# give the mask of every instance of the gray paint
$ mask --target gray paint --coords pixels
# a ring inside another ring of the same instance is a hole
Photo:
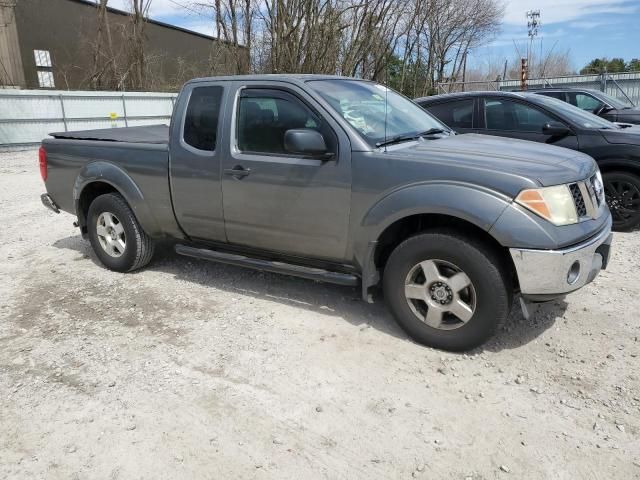
[[[378,278],[371,264],[377,239],[390,224],[409,215],[434,213],[452,216],[470,222],[493,236],[504,247],[550,249],[576,244],[596,234],[610,218],[608,211],[599,218],[560,228],[513,204],[514,196],[524,188],[583,180],[595,172],[596,166],[590,157],[570,150],[527,142],[473,135],[410,142],[384,149],[372,149],[305,84],[310,76],[253,76],[202,79],[187,83],[177,102],[170,133],[170,149],[166,145],[56,139],[42,141],[49,155],[48,193],[63,210],[74,212],[74,201],[90,181],[106,181],[118,188],[131,203],[145,231],[154,236],[182,237],[184,231],[191,240],[223,243],[292,256],[304,261],[325,261],[351,266],[366,277],[364,284]],[[338,138],[339,155],[328,161],[288,156],[246,155],[236,149],[234,131],[237,93],[245,86],[284,88],[298,96],[326,119]],[[183,118],[189,93],[195,85],[220,85],[224,87],[223,114],[218,124],[217,152],[198,152],[181,142]],[[237,165],[251,169],[251,174],[239,180],[223,173]]]

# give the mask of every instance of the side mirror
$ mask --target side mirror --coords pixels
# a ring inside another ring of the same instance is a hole
[[[542,128],[542,133],[552,136],[565,136],[571,134],[571,130],[567,126],[560,122],[553,121],[545,124]]]
[[[295,154],[300,154],[312,156],[325,156],[329,155],[324,137],[318,131],[311,129],[290,129],[285,132],[284,139],[284,147],[287,152]]]

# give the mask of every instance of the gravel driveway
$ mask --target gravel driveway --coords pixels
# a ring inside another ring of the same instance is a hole
[[[485,347],[464,355],[446,353],[416,345],[397,327],[383,305],[361,303],[357,290],[192,260],[166,252],[137,274],[117,274],[100,267],[87,242],[81,239],[68,214],[55,215],[40,204],[39,195],[44,189],[37,170],[37,151],[0,153],[0,478],[92,479],[275,478],[385,479],[408,478],[441,479],[640,479],[640,319],[640,232],[615,235],[611,266],[591,285],[563,300],[541,305],[529,322],[515,308],[505,328]]]

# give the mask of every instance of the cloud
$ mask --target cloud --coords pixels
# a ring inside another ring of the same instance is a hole
[[[540,10],[542,25],[566,22],[579,19],[589,15],[616,14],[628,14],[640,11],[640,5],[636,2],[631,2],[623,0],[564,0],[559,2],[555,0],[507,0],[504,22],[508,25],[522,25],[526,27],[526,12],[530,10]]]
[[[573,21],[567,24],[569,27],[579,29],[593,29],[605,25],[613,23],[614,22],[597,21],[583,20],[578,21]]]

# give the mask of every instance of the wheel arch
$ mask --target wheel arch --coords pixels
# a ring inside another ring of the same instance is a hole
[[[122,168],[107,162],[92,162],[83,168],[76,179],[73,191],[73,195],[78,222],[82,235],[86,235],[87,215],[89,206],[94,199],[105,193],[119,193],[131,208],[137,220],[145,232],[152,237],[162,235],[159,225],[144,197],[143,193],[131,177]]]
[[[640,159],[633,159],[615,158],[610,159],[605,159],[597,161],[599,169],[603,173],[615,171],[621,171],[634,174],[640,176]]]
[[[387,196],[377,203],[369,210],[362,223],[367,244],[356,247],[362,268],[362,295],[365,300],[372,301],[370,289],[378,284],[387,259],[393,249],[408,237],[430,229],[445,227],[484,242],[492,248],[499,250],[510,270],[514,271],[512,261],[505,249],[496,238],[488,232],[512,201],[509,197],[490,190],[467,184],[436,182],[428,184],[415,185]]]
[[[376,270],[383,271],[390,254],[397,246],[408,238],[417,234],[436,229],[444,229],[452,231],[474,240],[480,242],[497,253],[504,259],[505,265],[515,276],[515,268],[512,260],[506,248],[501,245],[494,237],[485,230],[473,223],[455,216],[442,214],[425,213],[408,216],[398,220],[387,227],[378,238],[373,256],[373,260]]]

